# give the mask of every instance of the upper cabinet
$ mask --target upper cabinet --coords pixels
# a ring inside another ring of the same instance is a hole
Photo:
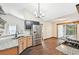
[[[4,28],[4,26],[6,22],[7,21],[4,21],[1,17],[0,19],[0,28]]]
[[[4,31],[6,21],[1,18],[0,19],[0,37]]]

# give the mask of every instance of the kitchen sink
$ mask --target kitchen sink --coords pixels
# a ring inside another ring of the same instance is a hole
[[[13,39],[17,39],[21,37],[22,37],[24,36],[21,36],[12,38]]]

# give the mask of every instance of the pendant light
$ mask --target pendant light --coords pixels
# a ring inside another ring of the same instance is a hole
[[[42,12],[40,7],[40,3],[38,3],[37,6],[37,10],[35,11],[35,15],[37,18],[41,18],[44,17],[44,13]]]

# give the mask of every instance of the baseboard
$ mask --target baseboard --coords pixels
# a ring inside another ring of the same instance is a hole
[[[57,37],[51,37],[44,39],[45,40],[53,38],[57,39]]]
[[[57,39],[59,38],[56,37],[51,37]]]

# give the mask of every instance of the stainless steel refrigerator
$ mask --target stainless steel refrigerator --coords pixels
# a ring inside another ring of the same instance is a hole
[[[31,31],[33,43],[33,46],[40,44],[41,44],[42,36],[42,25],[33,25]]]

